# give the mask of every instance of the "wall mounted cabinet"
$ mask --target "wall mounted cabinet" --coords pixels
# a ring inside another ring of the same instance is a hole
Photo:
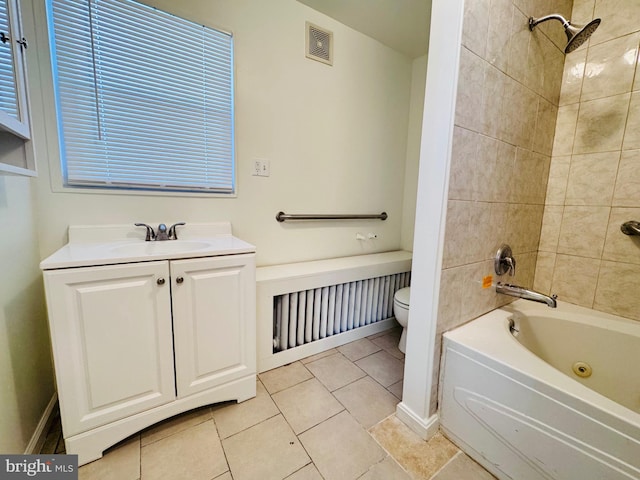
[[[23,34],[19,5],[17,0],[0,0],[0,141],[7,144],[9,151],[21,147],[24,142],[30,140],[31,136],[29,113],[29,105],[26,84],[26,55],[28,43]],[[19,165],[0,158],[0,173],[6,173],[32,176],[36,175],[34,158],[31,151],[16,156],[20,158]]]

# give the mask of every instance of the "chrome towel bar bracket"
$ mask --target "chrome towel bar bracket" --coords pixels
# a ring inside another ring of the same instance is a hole
[[[640,222],[634,221],[630,221],[623,223],[620,228],[622,232],[623,233],[627,235],[638,236],[640,236]]]
[[[365,219],[373,219],[386,220],[388,217],[387,213],[383,212],[379,214],[287,214],[281,211],[277,213],[276,217],[275,217],[278,222],[283,222],[293,220],[342,220]]]

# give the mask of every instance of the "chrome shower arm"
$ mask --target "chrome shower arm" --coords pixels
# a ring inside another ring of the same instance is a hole
[[[529,17],[529,29],[533,32],[534,27],[543,22],[550,20],[558,20],[563,23],[563,27],[569,26],[569,22],[562,16],[558,14],[553,14],[545,16],[539,18]]]

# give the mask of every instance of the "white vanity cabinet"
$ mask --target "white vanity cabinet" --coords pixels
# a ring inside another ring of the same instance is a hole
[[[171,401],[175,399],[171,306],[168,261],[78,268],[48,271],[44,273],[47,296],[61,414],[65,424],[65,436],[71,436]]]
[[[255,267],[253,255],[232,255],[203,259],[176,260],[169,263],[171,268],[174,327],[174,341],[177,396],[182,397],[204,391],[256,372],[255,327],[241,320],[255,317],[255,301],[247,301],[255,297]]]
[[[256,395],[255,304],[255,247],[232,237],[206,242],[185,241],[184,245],[211,246],[184,255],[179,251],[180,243],[151,246],[171,254],[154,253],[149,256],[126,259],[104,253],[98,263],[112,263],[92,265],[82,257],[94,247],[87,244],[69,245],[42,262],[62,423],[67,453],[78,454],[80,466],[101,457],[104,450],[127,437],[159,421],[193,408],[228,400],[243,401]],[[100,251],[122,251],[120,246],[104,248]]]

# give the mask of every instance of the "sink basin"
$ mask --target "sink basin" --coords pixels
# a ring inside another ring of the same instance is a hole
[[[211,244],[203,241],[179,240],[168,240],[166,241],[157,241],[133,243],[115,246],[110,249],[113,254],[131,256],[159,255],[166,254],[185,253],[207,248]]]

